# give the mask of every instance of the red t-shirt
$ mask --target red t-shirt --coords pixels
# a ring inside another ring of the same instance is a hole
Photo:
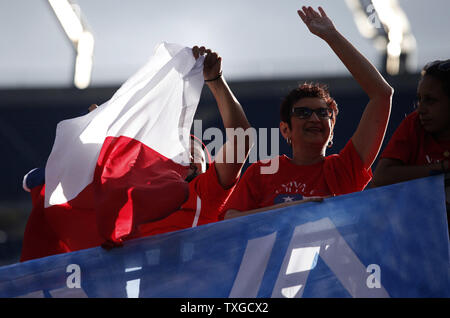
[[[32,205],[32,210],[28,219],[24,235],[20,260],[21,262],[29,260],[62,253],[70,252],[71,250],[60,238],[47,220],[44,207],[45,185],[39,185],[31,189]]]
[[[402,161],[406,165],[422,165],[432,163],[437,163],[450,158],[450,141],[438,142],[434,139],[432,135],[424,130],[420,123],[418,112],[414,111],[404,119],[394,133],[383,152],[380,158],[395,159]],[[446,186],[446,194],[447,220],[450,233],[450,191],[448,186]]]
[[[235,190],[229,199],[224,210],[223,217],[225,212],[231,209],[245,211],[269,206],[280,203],[300,200],[313,197],[326,197],[339,195],[363,190],[371,179],[372,175],[371,169],[364,168],[363,163],[353,144],[351,139],[339,154],[327,156],[324,161],[311,165],[297,165],[292,163],[290,158],[284,155],[277,157],[279,161],[278,171],[274,174],[261,174],[260,168],[271,164],[258,162],[249,167],[239,182]]]
[[[167,217],[161,220],[140,225],[136,234],[140,237],[175,231],[209,223],[215,222],[219,220],[219,215],[223,213],[223,208],[235,185],[225,190],[219,183],[214,162],[206,172],[198,176],[189,183],[189,199],[182,205],[180,209]]]
[[[421,125],[419,119],[418,112],[414,111],[404,119],[394,133],[388,144],[382,153],[380,158],[387,158],[401,160],[404,164],[415,165],[420,165],[439,162],[444,159],[448,159],[450,155],[450,141],[438,143],[432,136],[432,135],[426,132]]]

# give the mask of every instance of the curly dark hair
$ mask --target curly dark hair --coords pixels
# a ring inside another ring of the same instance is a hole
[[[444,93],[450,98],[450,59],[446,60],[437,60],[429,63],[425,65],[421,72],[422,79],[425,76],[431,76],[441,82]]]
[[[281,121],[288,123],[289,127],[291,127],[292,106],[299,100],[303,98],[312,97],[323,99],[329,107],[333,110],[333,114],[332,121],[334,126],[338,112],[338,107],[336,101],[331,97],[329,93],[328,88],[325,84],[317,83],[303,83],[296,88],[289,92],[284,98],[281,104],[280,109],[280,117]]]

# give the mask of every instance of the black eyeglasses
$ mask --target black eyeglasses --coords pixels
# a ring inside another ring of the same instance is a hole
[[[437,69],[440,71],[449,71],[450,69],[450,60],[442,61],[438,60],[429,63],[425,65],[424,69],[427,70],[432,67],[438,66],[437,67]]]
[[[320,118],[331,118],[333,117],[333,113],[332,109],[323,107],[314,109],[312,109],[308,107],[296,107],[292,109],[292,114],[299,118],[303,119],[307,119],[311,117],[313,113],[317,113],[315,114]]]

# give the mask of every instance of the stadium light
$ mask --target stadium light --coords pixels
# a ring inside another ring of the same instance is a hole
[[[90,82],[93,61],[92,61],[94,45],[94,38],[90,32],[83,32],[78,40],[77,53],[75,68],[74,82],[75,86],[81,89],[87,88]]]
[[[54,11],[54,12],[62,26],[67,35],[72,42],[76,42],[79,38],[83,30],[83,26],[80,19],[78,14],[75,12],[74,8],[68,1],[64,0],[49,0],[49,2]]]
[[[346,3],[353,13],[356,25],[361,34],[367,38],[373,39],[376,47],[385,53],[385,63],[384,68],[387,73],[395,76],[407,68],[406,61],[416,50],[416,44],[415,39],[411,32],[409,22],[406,15],[401,8],[397,0],[346,0]]]
[[[90,82],[93,62],[94,38],[87,25],[82,17],[80,7],[71,0],[48,0],[48,1],[76,52],[74,76],[74,84],[77,88],[82,89],[87,88]]]
[[[380,24],[374,25],[378,22],[376,17],[372,16],[368,17],[368,15],[371,11],[369,6],[362,3],[358,0],[346,0],[346,3],[352,12],[354,17],[354,20],[359,31],[364,37],[369,38],[374,38],[377,34],[377,30],[380,26]]]

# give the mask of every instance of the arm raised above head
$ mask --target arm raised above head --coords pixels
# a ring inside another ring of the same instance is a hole
[[[217,53],[203,47],[194,46],[193,53],[195,58],[205,54],[204,68],[203,72],[206,83],[213,95],[217,103],[220,115],[225,129],[238,129],[247,130],[250,126],[242,107],[228,85],[222,73],[221,65],[222,59]],[[238,154],[242,153],[244,158],[248,158],[247,157],[252,145],[250,140],[246,137],[242,140],[238,140],[237,136],[229,136],[233,138],[225,142],[225,143],[215,156],[215,166],[220,184],[225,188],[229,188],[235,183],[239,176],[245,160],[237,160]],[[227,162],[227,152],[234,153],[234,160]]]
[[[326,14],[320,6],[317,12],[310,7],[303,7],[298,13],[300,17],[311,32],[326,42],[346,67],[370,99],[365,109],[358,126],[352,138],[353,143],[366,168],[369,168],[373,163],[381,147],[390,115],[393,89],[373,65],[341,34],[338,32],[330,18]]]

